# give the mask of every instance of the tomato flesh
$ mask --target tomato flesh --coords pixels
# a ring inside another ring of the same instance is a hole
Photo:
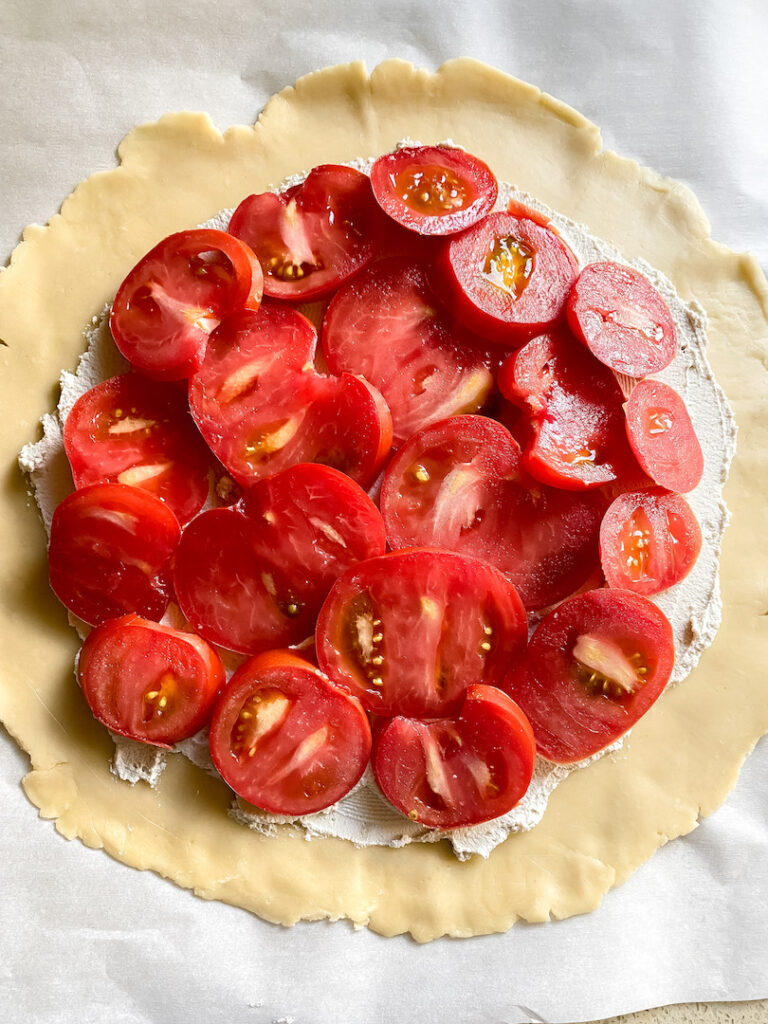
[[[340,800],[357,784],[366,766],[371,748],[371,734],[366,715],[356,699],[327,680],[314,666],[289,652],[277,651],[256,656],[238,669],[222,692],[214,711],[209,740],[212,759],[221,776],[240,797],[263,810],[282,815],[302,815],[316,812]]]
[[[225,232],[209,229],[197,229],[171,234],[146,254],[128,275],[119,288],[111,310],[110,328],[118,349],[135,368],[148,376],[161,380],[174,380],[188,378],[201,364],[210,333],[229,312],[243,308],[258,310],[263,292],[263,276],[260,264],[249,247]]]
[[[660,381],[646,380],[636,385],[630,395],[626,408],[626,429],[630,444],[639,464],[653,481],[667,490],[686,493],[694,489],[701,480],[704,468],[703,453],[684,401],[676,391]]]
[[[555,763],[574,763],[595,754],[619,738],[645,714],[660,695],[669,678],[675,661],[672,628],[663,613],[647,599],[624,590],[598,589],[569,598],[541,621],[531,637],[525,659],[509,673],[503,687],[523,709],[532,726],[539,754]]]

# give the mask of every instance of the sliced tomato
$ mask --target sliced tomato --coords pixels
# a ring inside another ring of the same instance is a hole
[[[502,678],[510,659],[525,646],[527,631],[525,612],[515,589],[492,565],[446,551],[414,549],[373,558],[350,569],[336,581],[318,617],[316,639],[319,666],[332,680],[357,695],[367,710],[383,716],[433,717],[454,713],[461,705],[467,687],[474,683],[494,684]]]
[[[518,346],[534,335],[549,329],[563,316],[569,291],[578,274],[578,265],[574,256],[559,235],[536,219],[516,213],[496,212],[463,233],[447,241],[438,259],[438,269],[444,288],[440,295],[453,314],[472,331],[491,342],[510,348]]]
[[[372,764],[377,783],[389,802],[412,820],[433,828],[450,829],[480,823],[503,815],[513,808],[525,794],[531,781],[535,760],[535,742],[530,725],[519,707],[504,693],[492,686],[477,684],[468,687],[458,717],[427,721],[396,717],[382,725],[375,736]]]
[[[149,376],[163,381],[188,378],[201,364],[210,333],[227,314],[241,308],[258,309],[263,292],[263,276],[260,264],[248,246],[225,232],[209,229],[198,229],[171,234],[143,257],[121,284],[111,309],[110,328],[118,349],[135,368]]]
[[[482,416],[456,416],[439,422],[417,433],[401,448],[387,469],[381,492],[381,507],[390,546],[396,549],[417,545],[442,548],[489,561],[513,583],[527,609],[544,608],[578,589],[598,565],[598,533],[605,504],[600,495],[570,493],[538,484],[523,471],[520,446],[500,423]]]
[[[95,717],[113,732],[140,742],[167,747],[193,735],[205,726],[211,717],[214,701],[224,681],[224,669],[216,652],[200,637],[131,614],[104,622],[90,633],[83,646],[78,661],[78,676],[86,699]]]
[[[450,235],[468,228],[490,212],[498,196],[498,184],[490,168],[478,158],[458,147],[438,146],[403,146],[376,159],[371,171],[371,182],[376,199],[385,213],[405,228],[423,235]]]
[[[633,389],[626,406],[626,429],[631,447],[641,467],[655,483],[667,490],[686,493],[694,489],[700,481],[703,474],[704,465],[702,449],[683,399],[675,390],[660,381],[648,380],[639,382]]]
[[[670,676],[674,662],[673,630],[663,613],[644,597],[623,590],[597,589],[569,598],[542,620],[533,633],[524,660],[511,671],[503,686],[530,719],[539,754],[556,763],[574,763],[597,753],[620,737],[646,713],[661,693]]]
[[[180,531],[178,521],[167,505],[149,493],[123,484],[96,484],[71,493],[55,510],[52,520],[48,558],[51,587],[65,606],[76,615],[91,625],[132,612],[152,620],[160,620],[171,596],[170,563],[179,541]]]
[[[600,361],[615,371],[636,378],[659,372],[671,363],[677,350],[677,334],[671,311],[658,291],[642,273],[628,266],[611,262],[592,263],[584,268],[572,288],[568,299],[567,316],[571,330]]]
[[[701,529],[689,504],[678,494],[656,488],[648,490],[623,494],[612,503],[603,520],[600,531],[600,556],[608,586],[625,589],[647,596],[658,593],[678,583],[688,575],[700,552],[702,541]]]
[[[171,385],[152,382],[138,374],[128,373],[104,381],[88,391],[75,403],[64,425],[63,438],[75,485],[78,489],[96,483],[119,483],[139,487],[164,500],[183,525],[200,511],[208,495],[212,457],[190,416],[184,394]]]
[[[286,815],[301,815],[316,812],[340,800],[357,784],[366,766],[371,748],[371,732],[365,713],[357,699],[330,683],[314,666],[287,651],[273,651],[248,660],[233,676],[218,700],[211,725],[209,742],[212,760],[227,784],[241,797],[265,811]]]
[[[556,487],[577,490],[599,487],[636,468],[624,431],[623,395],[612,372],[597,360],[567,332],[559,331],[534,338],[502,364],[497,380],[502,395],[523,407],[528,414],[530,437],[524,453],[524,465],[536,479]]]
[[[355,483],[338,471],[319,465],[298,465],[257,483],[235,508],[203,512],[184,531],[175,562],[175,588],[181,609],[199,633],[213,643],[238,652],[253,654],[278,646],[298,643],[312,634],[318,610],[336,578],[354,563],[384,553],[385,539],[382,519],[372,501]]]
[[[303,183],[279,193],[254,194],[242,201],[233,214],[229,227],[230,232],[247,243],[257,255],[264,270],[264,293],[271,298],[302,302],[328,295],[373,259],[376,253],[381,216],[367,175],[343,165],[327,164],[313,168]]]
[[[429,285],[423,265],[395,258],[374,263],[335,294],[325,314],[321,336],[323,352],[331,373],[347,372],[361,375],[381,392],[392,413],[394,437],[398,444],[429,423],[457,413],[477,411],[484,406],[493,386],[490,358],[479,339],[472,338],[442,310]]]
[[[236,480],[245,487],[296,463],[313,462],[334,466],[365,486],[373,482],[392,444],[391,416],[382,395],[362,378],[347,374],[335,377],[317,375],[313,367],[317,333],[310,321],[292,308],[267,303],[257,314],[245,312],[229,319],[212,335],[204,362],[189,384],[190,410],[209,446]]]

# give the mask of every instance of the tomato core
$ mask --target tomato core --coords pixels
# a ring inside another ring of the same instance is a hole
[[[231,731],[231,751],[241,764],[254,755],[259,742],[285,720],[293,702],[278,690],[262,690],[249,696],[243,704]]]
[[[526,287],[535,266],[534,250],[512,236],[492,238],[491,245],[483,263],[481,273],[491,284],[508,294],[514,299],[518,299]]]
[[[464,209],[470,205],[473,199],[473,194],[462,179],[447,168],[436,165],[410,166],[398,174],[389,176],[391,183],[398,196],[412,209],[423,214],[435,216]]]
[[[654,436],[662,434],[671,429],[674,424],[674,420],[669,410],[665,408],[649,408],[646,412],[646,430],[649,435]]]
[[[637,651],[628,657],[620,645],[608,639],[586,634],[578,636],[572,652],[577,668],[579,679],[591,694],[604,693],[608,698],[619,699],[635,693],[645,682],[643,678],[647,673],[647,667],[642,662],[642,655]]]

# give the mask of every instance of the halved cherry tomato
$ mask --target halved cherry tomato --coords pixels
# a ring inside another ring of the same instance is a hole
[[[600,529],[600,556],[607,583],[610,587],[626,589],[647,596],[661,592],[684,579],[693,567],[700,551],[702,542],[701,529],[689,505],[681,495],[655,488],[624,494],[616,498],[607,511]]]
[[[378,262],[354,278],[333,297],[324,316],[321,338],[323,350],[330,372],[360,374],[381,392],[392,413],[395,442],[401,443],[430,422],[456,413],[477,411],[485,404],[493,385],[489,354],[482,351],[482,341],[472,338],[442,310],[429,285],[425,267],[396,258]]]
[[[101,482],[121,483],[142,488],[166,502],[183,525],[199,512],[208,496],[212,457],[189,414],[185,395],[172,385],[152,382],[138,374],[128,373],[104,381],[89,390],[75,403],[64,425],[63,438],[75,485],[79,488]]]
[[[509,662],[525,645],[527,630],[525,611],[514,587],[491,565],[453,553],[427,549],[411,549],[373,558],[349,569],[334,585],[318,616],[316,642],[319,666],[332,680],[358,696],[366,709],[380,715],[404,715],[410,717],[436,717],[458,711],[468,686],[479,682],[493,684],[501,680]]]
[[[185,530],[177,553],[174,576],[177,598],[185,616],[203,637],[230,650],[254,654],[276,646],[298,643],[312,634],[317,612],[336,578],[354,563],[385,552],[384,524],[372,500],[351,479],[328,467],[309,464],[292,467],[255,484],[234,508],[203,512]]]
[[[95,717],[114,733],[142,742],[167,747],[193,735],[206,725],[212,714],[214,701],[225,679],[223,666],[216,652],[200,637],[131,614],[104,622],[90,633],[81,650],[78,662],[78,674],[84,694]]]
[[[675,390],[660,381],[646,380],[639,383],[632,391],[626,406],[626,429],[630,444],[639,464],[655,483],[668,490],[685,493],[694,489],[701,480],[704,466],[702,449],[683,399]]]
[[[624,431],[623,395],[612,372],[597,360],[567,332],[561,331],[535,338],[507,359],[500,369],[497,381],[502,394],[525,408],[530,421],[531,439],[524,450],[524,465],[536,479],[560,488],[577,490],[600,487],[636,467]]]
[[[405,146],[378,158],[371,169],[371,182],[376,199],[384,212],[405,228],[423,235],[447,235],[456,233],[472,226],[492,209],[498,194],[498,184],[490,168],[478,158],[459,148],[439,146]]]
[[[605,502],[597,494],[575,494],[547,487],[529,478],[523,470],[520,446],[500,423],[482,416],[455,416],[428,427],[413,436],[399,451],[386,471],[381,493],[381,508],[390,547],[435,546],[485,560],[500,569],[515,586],[527,609],[544,608],[574,592],[589,576],[598,564],[598,533]]]
[[[388,801],[412,820],[433,828],[449,829],[480,823],[507,813],[519,802],[529,787],[535,762],[535,741],[530,725],[519,707],[503,692],[492,686],[476,684],[468,688],[458,717],[427,722],[399,717],[387,721],[375,734],[372,764],[377,782]]]
[[[463,233],[447,241],[438,261],[438,268],[444,287],[441,297],[453,314],[472,331],[489,341],[508,348],[518,346],[534,335],[549,329],[563,316],[569,291],[578,274],[578,265],[574,256],[557,233],[531,217],[497,211]]]
[[[391,416],[382,395],[365,380],[347,373],[336,377],[317,375],[313,367],[317,333],[309,320],[290,307],[266,303],[257,314],[246,312],[232,317],[213,333],[202,366],[189,382],[190,409],[207,443],[236,480],[244,487],[299,462],[316,462],[336,467],[365,486],[373,482],[392,444]]]
[[[95,484],[72,493],[57,506],[52,517],[49,551],[49,575],[52,589],[68,609],[92,626],[132,611],[148,619],[160,620],[171,596],[170,561],[178,545],[180,533],[178,521],[166,504],[143,490],[121,484]]]
[[[509,675],[503,686],[526,714],[532,726],[539,754],[556,763],[572,763],[593,755],[620,737],[645,714],[661,693],[670,676],[674,662],[673,630],[663,613],[644,597],[622,590],[597,589],[567,599],[541,621],[533,633],[524,659]]]
[[[643,274],[631,267],[611,262],[593,263],[584,268],[572,288],[567,302],[567,319],[572,331],[602,363],[614,370],[632,377],[641,377],[658,372],[670,364],[677,350],[677,337],[673,317],[664,299]]]
[[[201,364],[210,333],[227,314],[240,308],[259,309],[263,289],[263,273],[250,247],[225,232],[209,229],[197,229],[169,235],[143,257],[121,284],[112,306],[110,328],[118,349],[135,368],[148,376],[161,380],[183,379],[191,375]]]
[[[209,738],[211,757],[222,777],[239,796],[262,809],[276,814],[301,815],[321,810],[343,798],[360,780],[370,755],[371,733],[365,713],[357,699],[330,683],[314,666],[287,651],[273,651],[251,659],[237,670],[219,698],[214,713]]]
[[[264,270],[264,293],[271,298],[304,302],[327,295],[373,259],[376,253],[381,213],[375,201],[368,176],[354,169],[340,165],[326,164],[314,168],[303,183],[279,193],[266,193],[251,195],[241,202],[233,214],[229,227],[230,232],[247,243],[257,255]]]

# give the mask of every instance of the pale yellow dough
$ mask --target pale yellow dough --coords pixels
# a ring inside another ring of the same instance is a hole
[[[307,76],[272,99],[254,127],[234,127],[221,136],[203,114],[178,113],[133,130],[119,146],[120,167],[94,175],[76,189],[47,227],[30,226],[0,280],[3,433],[0,543],[3,559],[0,718],[31,757],[32,769],[23,782],[26,793],[58,830],[135,867],[149,868],[204,896],[233,903],[275,922],[344,917],[388,935],[409,930],[417,940],[505,931],[519,918],[538,921],[590,911],[666,840],[687,833],[726,798],[745,756],[768,727],[765,660],[768,625],[768,287],[753,257],[734,254],[710,240],[707,222],[690,190],[602,149],[598,128],[552,97],[478,62],[460,58],[431,74],[391,60],[367,74],[361,63],[335,67]],[[88,711],[71,674],[77,639],[47,587],[44,532],[15,461],[20,447],[37,436],[39,416],[54,407],[59,369],[73,368],[84,345],[82,328],[105,305],[132,264],[165,234],[200,223],[224,207],[316,164],[382,153],[406,135],[428,143],[450,137],[488,162],[496,172],[617,245],[626,257],[643,257],[670,277],[684,298],[699,300],[710,317],[710,361],[733,406],[740,427],[739,448],[725,495],[733,514],[722,561],[724,621],[716,640],[691,678],[663,696],[620,752],[570,776],[553,795],[544,819],[533,831],[511,837],[488,858],[460,864],[443,844],[357,850],[340,840],[306,840],[288,826],[275,839],[256,835],[227,818],[231,792],[180,757],[173,758],[156,792],[141,784],[131,788],[108,773],[112,742]]]

